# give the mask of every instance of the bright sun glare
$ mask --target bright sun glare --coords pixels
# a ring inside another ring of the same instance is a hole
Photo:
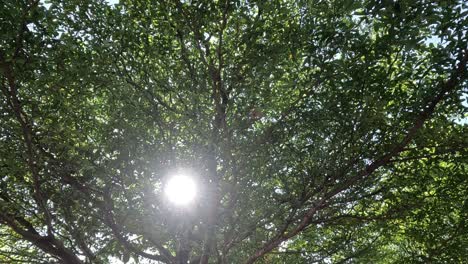
[[[186,205],[193,201],[196,195],[196,185],[194,181],[189,177],[185,175],[176,175],[171,178],[167,181],[165,188],[165,193],[168,198],[173,204],[181,206]]]

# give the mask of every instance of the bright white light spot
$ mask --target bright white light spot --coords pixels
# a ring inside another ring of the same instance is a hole
[[[194,181],[190,177],[183,175],[176,175],[169,179],[165,187],[165,193],[169,200],[176,205],[182,206],[188,204],[193,201],[196,195],[196,185]]]

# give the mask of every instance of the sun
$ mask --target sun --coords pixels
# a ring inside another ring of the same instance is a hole
[[[165,194],[170,202],[178,206],[182,206],[190,204],[194,200],[196,196],[196,185],[193,179],[187,176],[188,175],[176,175],[168,179],[165,186]]]

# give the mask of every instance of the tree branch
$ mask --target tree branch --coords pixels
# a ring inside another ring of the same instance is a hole
[[[344,181],[336,187],[326,193],[316,202],[315,206],[311,207],[305,215],[300,223],[292,230],[288,232],[280,233],[272,239],[267,242],[245,261],[246,264],[254,263],[258,259],[275,248],[283,242],[300,233],[310,224],[314,215],[326,205],[326,201],[355,184],[378,169],[390,162],[392,158],[399,154],[411,141],[427,119],[433,114],[438,103],[442,101],[447,94],[455,90],[459,83],[466,78],[466,64],[468,60],[468,50],[465,50],[458,65],[453,71],[450,78],[442,84],[438,93],[431,99],[420,113],[402,140],[389,152],[373,162],[362,170],[355,176]]]

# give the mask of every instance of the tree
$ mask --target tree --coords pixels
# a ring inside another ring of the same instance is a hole
[[[10,263],[109,263],[109,256],[144,263],[338,263],[361,262],[390,263],[415,262],[455,263],[468,258],[467,219],[467,137],[466,116],[467,72],[467,5],[461,1],[262,1],[125,1],[112,6],[104,1],[32,1],[4,1],[0,10],[0,62],[2,95],[0,105],[0,261]],[[161,188],[169,174],[189,169],[198,183],[199,195],[192,207],[179,210],[166,201]]]

